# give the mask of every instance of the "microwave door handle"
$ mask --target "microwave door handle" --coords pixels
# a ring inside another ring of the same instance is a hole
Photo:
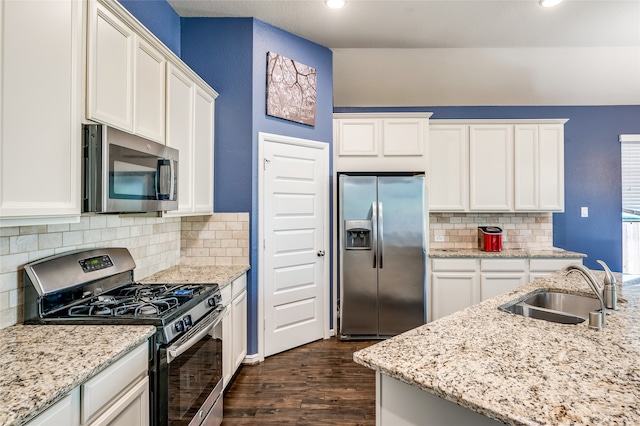
[[[158,161],[156,177],[156,199],[165,199],[165,195],[170,196],[169,200],[173,194],[173,180],[174,178],[173,161],[166,159],[159,159]],[[165,175],[162,171],[166,168],[170,169],[169,170],[168,175],[168,179],[164,179]],[[166,183],[169,185],[168,192],[166,187],[164,192],[163,190],[163,182],[168,182]]]
[[[177,162],[172,160],[168,160],[170,161],[170,181],[169,196],[169,200],[173,200],[175,199],[175,195],[176,179],[177,175],[176,166]]]

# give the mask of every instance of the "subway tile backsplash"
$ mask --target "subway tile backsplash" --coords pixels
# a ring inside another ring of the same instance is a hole
[[[429,220],[429,236],[431,249],[457,248],[478,248],[477,237],[477,226],[496,226],[503,229],[503,249],[532,248],[544,248],[553,246],[553,234],[552,213],[431,213]],[[435,241],[440,238],[444,241]]]
[[[249,265],[249,213],[215,213],[209,216],[186,217],[182,219],[181,246],[181,264],[202,265]]]

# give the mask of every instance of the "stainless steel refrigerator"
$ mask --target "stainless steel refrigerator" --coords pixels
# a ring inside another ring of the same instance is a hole
[[[424,175],[365,175],[339,174],[339,180],[340,306],[340,338],[344,340],[351,339],[383,338],[395,335],[426,323],[426,295],[427,211]]]

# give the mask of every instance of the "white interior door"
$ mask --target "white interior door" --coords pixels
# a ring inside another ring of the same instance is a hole
[[[262,153],[262,217],[261,235],[263,240],[262,271],[264,326],[264,356],[268,356],[323,338],[325,334],[325,322],[328,312],[328,256],[323,255],[328,243],[325,234],[328,230],[327,218],[328,210],[328,149],[326,144],[278,136],[260,134]]]

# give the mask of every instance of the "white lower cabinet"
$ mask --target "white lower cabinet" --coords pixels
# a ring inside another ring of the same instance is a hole
[[[478,298],[477,293],[478,288],[477,284],[476,263],[476,259],[470,258],[468,259],[432,259],[431,292],[431,321],[441,318],[466,308],[476,303]]]
[[[60,400],[40,414],[31,421],[27,423],[30,426],[45,426],[49,425],[64,426],[75,426],[80,425],[80,388],[76,387],[69,393]]]
[[[247,307],[246,274],[243,275],[234,280],[231,284],[222,289],[222,302],[226,309],[222,320],[223,346],[223,382],[226,387],[246,356],[247,352]]]
[[[149,425],[149,390],[148,367],[148,343],[144,342],[119,360],[74,389],[62,399],[29,422],[28,426],[52,425],[61,426],[129,426],[133,425],[140,426]]]
[[[513,290],[530,282],[562,269],[571,264],[582,264],[582,258],[431,258],[430,303],[430,322],[464,309],[470,306]]]
[[[480,302],[507,292],[527,283],[528,281],[527,265],[528,259],[480,259]]]

